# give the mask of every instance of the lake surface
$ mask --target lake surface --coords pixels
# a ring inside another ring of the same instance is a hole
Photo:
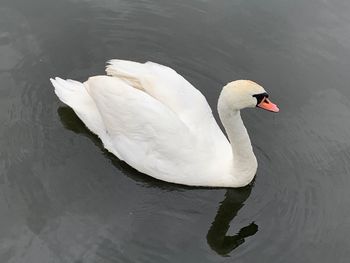
[[[0,263],[157,262],[349,262],[350,246],[350,2],[346,0],[265,0],[191,0],[140,0],[0,0]],[[158,62],[172,67],[185,77],[206,96],[216,115],[216,101],[222,86],[231,80],[249,78],[262,84],[282,110],[278,115],[258,110],[246,110],[243,114],[260,165],[253,185],[241,189],[216,189],[185,187],[161,182],[139,173],[103,149],[100,141],[88,131],[72,110],[58,100],[49,81],[50,77],[58,76],[82,81],[95,74],[103,74],[106,61],[113,58]]]

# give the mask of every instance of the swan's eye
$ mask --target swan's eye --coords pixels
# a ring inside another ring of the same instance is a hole
[[[253,98],[254,96],[257,100],[257,105],[258,105],[262,102],[264,98],[268,98],[270,96],[266,93],[267,92],[253,95]]]

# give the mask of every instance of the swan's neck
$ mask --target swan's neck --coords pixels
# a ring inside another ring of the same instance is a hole
[[[243,186],[248,184],[252,180],[255,175],[257,168],[257,161],[253,151],[250,139],[247,131],[242,120],[239,110],[234,110],[223,103],[219,102],[218,109],[220,118],[223,124],[231,144],[233,157],[233,164],[230,173],[232,175],[234,183],[238,186]]]

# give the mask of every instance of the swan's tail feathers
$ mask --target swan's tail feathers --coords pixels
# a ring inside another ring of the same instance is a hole
[[[77,81],[71,80],[64,80],[58,77],[54,79],[50,78],[50,80],[55,89],[55,92],[61,101],[74,109],[75,107],[80,106],[82,102],[87,99],[88,94],[83,94],[87,92],[83,84]]]
[[[107,75],[117,77],[123,80],[129,84],[130,85],[138,89],[143,90],[145,89],[142,86],[142,81],[144,81],[144,76],[149,75],[149,71],[145,64],[140,63],[131,61],[123,60],[113,59],[109,61],[108,60],[108,65],[106,67],[106,71]]]
[[[49,79],[55,88],[55,92],[61,101],[71,107],[88,128],[93,132],[101,137],[104,132],[104,125],[101,117],[96,105],[94,101],[87,91],[83,83],[77,81],[71,80],[64,80],[60,78],[56,77],[55,79]]]
[[[78,116],[83,122],[92,132],[96,134],[102,139],[102,138],[106,132],[105,131],[104,124],[102,118],[94,101],[87,91],[83,83],[77,81],[71,80],[64,80],[60,78],[56,77],[55,79],[49,79],[55,88],[55,92],[61,101],[71,107]]]
[[[61,101],[70,106],[82,121],[86,125],[88,129],[94,133],[99,136],[103,143],[104,147],[115,155],[120,159],[123,160],[119,153],[114,149],[112,142],[106,131],[106,129],[103,120],[94,100],[90,95],[87,90],[88,82],[82,83],[77,81],[71,80],[64,80],[60,78],[56,77],[55,79],[49,79],[55,88],[55,92]]]

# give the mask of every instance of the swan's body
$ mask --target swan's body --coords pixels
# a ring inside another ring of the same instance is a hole
[[[210,108],[204,96],[180,75],[170,68],[150,62],[143,64],[135,62],[119,60],[112,60],[107,68],[108,76],[93,76],[83,83],[70,80],[51,79],[58,97],[73,109],[86,126],[102,140],[105,148],[139,171],[161,180],[174,183],[196,186],[229,187],[239,187],[247,185],[253,178],[257,169],[257,162],[253,152],[249,137],[240,116],[239,107],[251,107],[256,105],[257,101],[255,94],[264,94],[264,89],[255,83],[248,81],[236,81],[225,86],[220,96],[218,106],[219,114],[227,132],[232,145],[228,141],[215,121]],[[249,98],[242,97],[239,101],[241,89],[245,89],[243,93],[249,92]]]

